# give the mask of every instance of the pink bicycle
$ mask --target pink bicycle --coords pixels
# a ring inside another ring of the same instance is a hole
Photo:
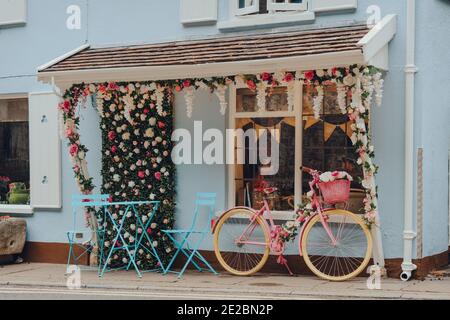
[[[370,231],[365,222],[357,215],[348,211],[334,208],[324,208],[324,204],[333,205],[340,203],[344,203],[348,200],[350,191],[350,180],[338,180],[331,182],[321,182],[319,172],[310,168],[302,167],[303,171],[310,174],[313,179],[309,182],[311,199],[310,208],[311,215],[300,215],[296,222],[290,222],[300,227],[298,244],[300,253],[309,269],[315,274],[321,278],[332,281],[344,281],[357,276],[364,271],[370,260],[372,252],[372,240]],[[285,248],[284,242],[280,240],[281,226],[275,224],[267,199],[264,199],[263,207],[258,210],[246,207],[236,207],[224,213],[213,225],[215,255],[223,268],[234,275],[245,276],[251,275],[261,270],[267,261],[271,252],[278,258],[278,263],[285,265],[292,274],[283,255]],[[264,190],[266,195],[273,193],[276,188],[268,188]]]

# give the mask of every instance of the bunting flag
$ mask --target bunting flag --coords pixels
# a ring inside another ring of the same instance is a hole
[[[306,120],[306,125],[305,123],[304,129],[306,130],[313,126],[320,121],[321,121],[321,119],[317,119],[314,117],[304,117],[304,120]]]
[[[353,133],[351,127],[345,123],[338,125],[326,122],[320,119],[316,119],[316,118],[312,116],[310,117],[305,117],[302,119],[306,122],[304,126],[304,130],[306,130],[310,128],[319,122],[323,122],[324,124],[324,142],[328,141],[333,134],[337,128],[340,128],[350,139]]]

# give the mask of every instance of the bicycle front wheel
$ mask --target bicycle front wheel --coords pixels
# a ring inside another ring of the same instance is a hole
[[[255,217],[255,212],[249,209],[243,208],[238,208],[228,211],[218,222],[214,234],[214,248],[217,259],[224,269],[235,275],[242,276],[249,276],[259,271],[265,265],[270,253],[270,242],[269,231],[265,222],[262,217]]]
[[[365,270],[370,260],[372,252],[372,239],[369,228],[361,218],[350,212],[343,210],[333,210],[322,213],[326,218],[329,230],[335,239],[335,244],[323,224],[319,215],[314,216],[310,222],[305,227],[300,243],[304,260],[307,265],[313,273],[323,279],[331,281],[344,281],[355,277]]]

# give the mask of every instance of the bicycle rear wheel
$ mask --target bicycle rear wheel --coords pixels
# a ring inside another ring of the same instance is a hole
[[[372,238],[369,229],[362,219],[356,215],[350,212],[342,210],[333,210],[322,213],[327,217],[327,221],[330,230],[337,241],[334,245],[323,225],[319,215],[314,216],[310,222],[306,225],[301,239],[300,244],[305,262],[312,272],[323,279],[333,281],[345,281],[357,276],[364,271],[370,260],[372,252]]]
[[[252,221],[255,216],[255,212],[249,209],[243,208],[237,208],[229,211],[218,221],[214,234],[214,248],[217,259],[224,269],[235,275],[244,276],[252,275],[260,270],[264,265],[269,257],[270,249],[270,241],[269,232],[266,224],[262,217],[257,217]]]

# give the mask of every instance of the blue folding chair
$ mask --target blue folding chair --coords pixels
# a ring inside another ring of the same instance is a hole
[[[197,270],[202,271],[206,269],[200,267],[199,263],[203,263],[209,271],[217,275],[218,274],[207,261],[197,250],[204,239],[210,232],[210,222],[214,215],[216,200],[216,193],[197,193],[195,204],[195,209],[192,223],[190,229],[180,230],[162,230],[174,244],[177,249],[173,257],[165,269],[164,274],[171,272],[177,273],[180,279],[190,263],[194,265]],[[177,257],[181,252],[188,259],[180,272],[175,272],[170,270]],[[208,213],[208,220],[203,220],[204,226],[199,226],[199,217],[200,211],[205,211],[205,208]],[[193,235],[197,236],[197,239],[193,239]],[[175,236],[180,236],[178,241]]]
[[[110,196],[108,195],[73,195],[72,198],[72,230],[66,231],[69,243],[69,249],[67,267],[68,271],[70,265],[78,265],[79,259],[93,252],[92,234],[92,230],[86,227],[84,219],[78,219],[79,211],[80,208],[84,209],[89,208],[95,211],[99,207],[103,212],[103,219],[106,208],[109,204],[108,200]],[[102,225],[97,230],[97,240],[100,256],[98,260],[98,268],[97,272],[100,273],[103,259],[102,255],[103,253],[103,243],[104,235]],[[76,254],[76,248],[81,248],[81,253]]]

